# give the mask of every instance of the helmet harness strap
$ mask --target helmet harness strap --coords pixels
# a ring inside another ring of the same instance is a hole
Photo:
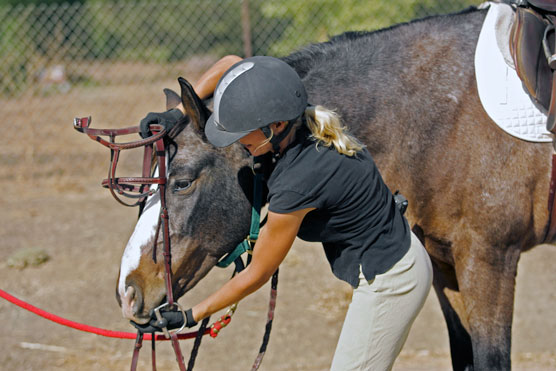
[[[299,117],[288,121],[284,130],[277,135],[273,135],[272,129],[268,126],[262,127],[261,129],[266,137],[270,139],[275,157],[278,157],[280,154],[280,143],[290,132],[298,121],[300,118],[304,124],[305,118],[304,114]]]

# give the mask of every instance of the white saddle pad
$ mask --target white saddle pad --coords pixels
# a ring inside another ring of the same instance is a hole
[[[547,115],[539,110],[525,90],[513,66],[508,66],[498,45],[496,35],[499,18],[513,15],[501,7],[509,7],[509,5],[496,3],[491,3],[481,31],[475,54],[475,67],[478,91],[480,99],[485,110],[493,121],[502,129],[513,136],[527,141],[538,142],[551,142],[553,137],[551,133],[546,130]],[[508,32],[501,30],[497,32]]]

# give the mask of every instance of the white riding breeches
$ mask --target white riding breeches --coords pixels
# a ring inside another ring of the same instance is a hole
[[[423,246],[415,235],[411,232],[411,247],[401,260],[396,263],[392,268],[383,274],[377,275],[372,281],[367,281],[361,272],[359,286],[354,290],[352,301],[349,306],[333,359],[331,370],[337,371],[358,370],[367,370],[378,371],[391,369],[407,338],[410,328],[421,309],[430,290],[432,282],[432,268],[429,256]]]

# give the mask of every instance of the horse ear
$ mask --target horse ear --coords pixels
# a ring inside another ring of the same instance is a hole
[[[211,113],[206,106],[196,93],[190,83],[182,77],[177,78],[181,88],[181,100],[187,114],[190,118],[193,125],[202,136],[204,139],[204,130],[206,122]]]
[[[175,108],[181,103],[181,98],[177,93],[170,89],[165,88],[163,91],[166,97],[166,110],[170,110]]]

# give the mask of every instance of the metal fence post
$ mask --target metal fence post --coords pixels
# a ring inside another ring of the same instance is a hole
[[[251,57],[253,53],[252,52],[252,45],[251,28],[250,21],[249,4],[249,0],[242,0],[241,12],[243,43],[244,57]]]

